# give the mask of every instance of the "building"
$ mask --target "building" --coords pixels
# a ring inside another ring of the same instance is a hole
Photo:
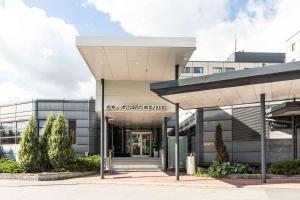
[[[188,107],[182,111],[167,94],[162,98],[150,90],[150,84],[157,82],[167,82],[171,80],[178,80],[172,87],[176,88],[181,81],[188,83],[198,78],[221,77],[233,74],[246,73],[259,68],[257,76],[272,66],[289,67],[283,64],[285,57],[283,53],[270,53],[236,52],[226,61],[188,61],[196,47],[196,39],[188,37],[113,37],[81,36],[76,38],[76,45],[82,57],[96,80],[96,100],[37,100],[30,102],[25,106],[21,103],[16,105],[2,106],[0,110],[2,152],[14,158],[21,132],[22,126],[29,117],[35,114],[39,121],[39,129],[42,129],[47,115],[52,112],[63,112],[68,120],[69,128],[76,127],[74,148],[79,156],[89,153],[100,153],[107,158],[112,157],[112,170],[165,170],[169,168],[185,167],[185,160],[188,153],[197,153],[197,165],[207,165],[213,161],[215,153],[213,141],[215,128],[218,123],[222,124],[224,140],[232,162],[259,164],[260,160],[260,104],[247,101],[256,93],[253,89],[245,90],[249,96],[243,95],[244,101],[233,102],[229,105],[221,105],[209,106],[211,102],[221,101],[222,95],[215,95],[211,97],[207,94],[198,99],[183,95],[183,102],[193,102],[194,107]],[[293,128],[293,134],[290,124],[280,118],[269,117],[266,129],[268,137],[266,159],[268,163],[287,158],[297,158],[297,152],[292,147],[295,141],[294,132],[298,129]],[[267,109],[272,110],[283,101],[271,101],[266,103]],[[276,84],[276,92],[287,91],[287,88]],[[202,134],[202,140],[197,139],[197,134]],[[179,133],[181,137],[177,138],[175,133]],[[180,119],[175,118],[176,114],[180,115]]]
[[[75,100],[40,99],[36,99],[31,101],[21,102],[14,104],[0,106],[0,151],[1,155],[12,158],[17,158],[17,155],[19,146],[20,138],[27,122],[33,115],[37,117],[38,123],[38,133],[39,137],[43,132],[43,130],[47,117],[51,112],[54,116],[62,112],[66,118],[68,127],[68,131],[72,139],[72,144],[77,156],[82,156],[88,153],[93,154],[99,152],[99,138],[97,132],[97,116],[95,110],[95,99]]]
[[[289,38],[286,42],[286,62],[300,61],[300,31],[298,31],[298,32]]]

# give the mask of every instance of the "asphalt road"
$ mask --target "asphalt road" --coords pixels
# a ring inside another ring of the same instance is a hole
[[[48,183],[50,184],[36,185],[0,185],[0,200],[32,200],[36,199],[41,200],[81,200],[90,199],[95,200],[99,199],[118,200],[149,200],[184,200],[189,199],[208,200],[212,199],[221,200],[265,200],[269,199],[276,200],[282,200],[287,199],[289,200],[300,199],[300,189],[258,188],[260,187],[240,188],[232,188],[218,187],[214,188],[210,187],[174,186],[135,185],[103,184],[62,184]]]

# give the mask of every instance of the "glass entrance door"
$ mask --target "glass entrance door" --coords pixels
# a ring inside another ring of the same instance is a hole
[[[150,132],[132,132],[132,156],[150,156],[151,152],[151,136]]]

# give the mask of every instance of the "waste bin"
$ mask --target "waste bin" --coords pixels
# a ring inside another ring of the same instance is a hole
[[[191,175],[195,173],[196,171],[196,163],[195,154],[191,153],[192,154],[188,154],[186,161],[186,168],[187,174]]]

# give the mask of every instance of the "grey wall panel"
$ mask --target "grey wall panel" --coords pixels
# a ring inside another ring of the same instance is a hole
[[[87,128],[76,128],[76,135],[79,137],[88,137],[89,133],[89,129]]]
[[[90,127],[92,128],[96,128],[97,126],[98,125],[96,120],[90,120]]]
[[[98,116],[96,112],[90,112],[90,120],[97,120],[98,118]]]
[[[75,152],[83,154],[86,152],[88,152],[88,145],[73,145],[73,147],[75,151]]]
[[[269,152],[269,160],[270,162],[274,162],[282,160],[293,159],[293,153],[291,152]]]
[[[87,128],[89,127],[89,120],[76,120],[76,127]]]
[[[203,140],[206,141],[214,141],[215,139],[215,132],[204,132],[203,135]],[[223,141],[232,141],[232,131],[222,131],[222,135]]]
[[[247,107],[245,108],[237,108],[233,109],[233,120],[232,125],[233,129],[233,140],[260,140],[260,133],[259,135],[260,127],[260,108],[258,107]]]
[[[77,136],[76,139],[76,144],[79,145],[88,145],[89,143],[89,138],[87,137],[81,137]]]
[[[38,108],[41,112],[41,110],[48,111],[62,111],[63,109],[63,103],[61,102],[38,102]]]
[[[269,151],[272,152],[277,153],[275,152],[280,153],[292,153],[293,151],[293,146],[292,139],[272,139],[270,140],[269,141]]]
[[[222,127],[222,130],[225,131],[232,130],[232,121],[230,120],[224,120],[222,121],[210,121],[204,122],[204,131],[207,132],[214,132],[216,130],[216,126],[220,123]]]
[[[88,112],[84,111],[64,111],[64,114],[67,119],[86,119],[87,121],[88,117]]]
[[[38,114],[38,118],[41,119],[47,119],[48,115],[51,114],[55,116],[59,114],[61,114],[64,112],[60,111],[52,111],[54,110],[50,111],[52,110],[48,111],[40,111],[39,109]]]
[[[211,152],[209,153],[216,152],[214,143],[212,142],[206,143],[205,141],[204,146],[204,153]],[[229,154],[231,154],[232,150],[232,142],[224,142],[224,143],[226,147],[228,155]]]
[[[63,106],[64,106],[64,110],[72,110],[76,111],[74,110],[81,111],[87,111],[88,109],[88,103],[86,102],[87,103],[71,102],[65,102]]]
[[[233,162],[242,163],[247,163],[256,164],[260,163],[260,156],[261,156],[260,152],[235,152],[233,156]]]
[[[213,162],[213,161],[215,158],[215,153],[204,153],[203,158],[203,162],[205,163],[209,163]]]
[[[212,121],[231,120],[232,109],[231,111],[231,109],[221,110],[223,109],[219,109],[215,110],[208,110],[210,111],[205,110],[203,113],[203,117],[204,121]]]
[[[233,141],[233,151],[238,153],[239,152],[260,152],[260,141]],[[268,147],[268,143],[267,141],[267,145]]]

